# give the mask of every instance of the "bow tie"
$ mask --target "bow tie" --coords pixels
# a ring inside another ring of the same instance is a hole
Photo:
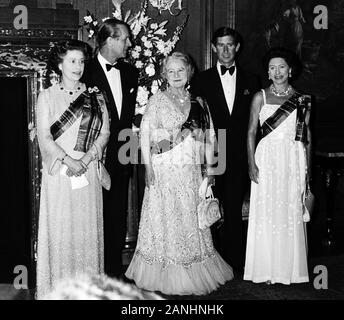
[[[110,64],[106,64],[106,70],[109,71],[113,68],[115,68],[119,70],[120,69],[118,64],[117,63],[112,65]]]
[[[221,71],[221,75],[224,75],[228,70],[231,76],[233,74],[235,70],[235,66],[233,64],[232,66],[228,68],[223,65],[220,65]]]

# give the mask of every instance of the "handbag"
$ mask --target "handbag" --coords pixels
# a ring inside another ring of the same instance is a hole
[[[210,227],[212,225],[216,222],[222,218],[220,217],[222,217],[218,199],[214,198],[211,186],[208,186],[208,188],[206,194],[210,196],[203,198],[200,202],[197,207],[198,223],[200,229],[203,230]]]
[[[304,211],[303,216],[303,220],[304,222],[308,222],[310,221],[310,217],[312,213],[314,206],[315,197],[313,193],[311,191],[309,185],[307,185],[306,190],[304,193],[303,202]]]
[[[111,186],[111,178],[102,161],[100,160],[98,160],[97,167],[97,171],[99,180],[102,187],[106,189],[106,190],[110,190]]]

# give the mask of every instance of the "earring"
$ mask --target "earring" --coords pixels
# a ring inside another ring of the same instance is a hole
[[[289,77],[293,76],[291,74],[291,70],[289,70]]]

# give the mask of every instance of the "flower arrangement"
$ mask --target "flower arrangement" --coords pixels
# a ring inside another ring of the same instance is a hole
[[[127,22],[130,26],[133,37],[133,45],[129,53],[128,62],[135,66],[139,71],[139,84],[136,107],[136,114],[143,114],[147,105],[149,97],[161,88],[163,82],[157,71],[159,69],[161,60],[173,51],[188,21],[188,15],[181,25],[176,28],[172,36],[167,38],[166,27],[168,20],[159,23],[151,21],[151,19],[147,14],[148,0],[143,0],[140,11],[133,16],[129,9],[123,18],[122,14],[121,5],[124,0],[112,0],[114,9],[112,14],[114,18]],[[89,40],[95,37],[99,28],[99,24],[94,16],[87,10],[87,14],[84,18],[84,25],[88,33]],[[104,18],[103,21],[109,18]]]
[[[158,9],[160,13],[165,10],[168,10],[171,15],[175,15],[172,11],[172,7],[175,3],[176,0],[150,0],[150,2],[154,7],[158,8]],[[181,11],[182,9],[182,0],[178,0],[178,2],[176,5],[176,9]]]
[[[93,14],[92,14],[87,10],[86,16],[84,18],[84,25],[88,33],[88,37],[91,38],[98,32],[99,27],[97,19],[95,18]]]

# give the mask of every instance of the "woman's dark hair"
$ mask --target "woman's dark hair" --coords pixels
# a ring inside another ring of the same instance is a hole
[[[233,38],[235,45],[240,44],[238,43],[242,44],[242,38],[240,34],[235,30],[229,27],[222,27],[218,29],[213,33],[212,41],[211,39],[212,44],[216,46],[218,38],[226,36],[230,36]]]
[[[293,79],[297,77],[301,71],[302,67],[302,65],[299,59],[296,54],[292,51],[286,48],[282,47],[275,47],[270,49],[269,49],[263,58],[263,62],[264,70],[268,70],[271,59],[276,58],[281,58],[285,60],[288,65],[291,69],[291,79]]]
[[[46,86],[50,86],[50,78],[51,74],[55,73],[59,76],[61,76],[61,71],[58,66],[62,62],[64,57],[67,53],[69,51],[75,50],[79,51],[83,53],[85,59],[85,63],[91,58],[92,54],[92,48],[86,43],[80,40],[72,39],[73,40],[61,41],[53,45],[50,50],[48,59],[46,75]]]
[[[130,31],[130,26],[126,23],[123,21],[119,20],[115,18],[109,18],[103,22],[97,34],[97,38],[98,48],[101,49],[105,44],[108,37],[118,38],[121,34],[121,31],[119,27],[120,25],[125,26],[128,30],[129,33]]]

